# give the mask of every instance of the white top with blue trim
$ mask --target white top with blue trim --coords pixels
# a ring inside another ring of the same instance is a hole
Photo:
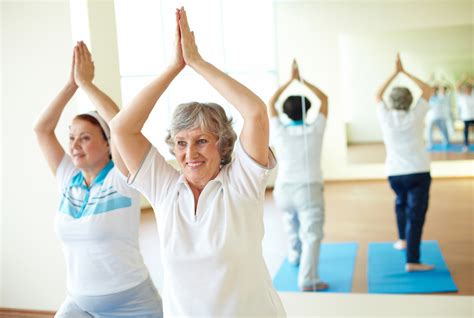
[[[148,273],[139,250],[140,198],[139,193],[128,186],[125,178],[114,165],[112,161],[108,163],[88,188],[85,184],[83,174],[73,164],[69,155],[65,155],[57,169],[56,176],[60,192],[62,197],[56,217],[56,233],[62,244],[66,262],[67,274],[67,290],[73,295],[83,295],[87,296],[104,295],[123,291],[136,286],[142,282],[148,277]]]
[[[217,176],[206,184],[199,197],[196,215],[194,211],[194,196],[183,175],[170,166],[154,147],[150,150],[132,183],[138,189],[147,197],[156,211],[164,273],[163,302],[164,317],[235,317],[240,316],[269,317],[284,316],[285,312],[278,295],[274,289],[262,253],[262,241],[264,233],[263,214],[265,186],[271,170],[275,165],[274,157],[270,154],[268,167],[262,167],[246,154],[238,141],[235,146],[234,160],[223,167]]]
[[[313,124],[303,125],[303,122],[296,122],[299,124],[285,125],[281,123],[278,117],[271,118],[270,123],[271,139],[275,149],[279,164],[276,183],[312,183],[316,182],[323,183],[323,176],[321,168],[321,156],[323,140],[326,124],[326,117],[320,113]],[[305,133],[306,135],[306,142],[305,144]],[[305,149],[307,143],[308,149]]]

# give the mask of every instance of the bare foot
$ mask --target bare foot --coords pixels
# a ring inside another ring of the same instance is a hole
[[[407,246],[406,240],[397,240],[393,245],[394,248],[398,250],[405,250]]]
[[[308,286],[304,287],[303,288],[302,290],[306,292],[317,291],[323,291],[328,289],[329,287],[330,286],[326,283],[321,281],[316,284],[312,286]]]
[[[425,271],[429,271],[434,269],[434,266],[432,265],[417,263],[406,263],[405,268],[406,272],[416,272]]]

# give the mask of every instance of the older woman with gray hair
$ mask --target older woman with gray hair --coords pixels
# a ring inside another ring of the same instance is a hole
[[[431,180],[430,171],[430,160],[424,146],[423,135],[423,126],[424,118],[429,108],[428,101],[433,91],[430,86],[404,70],[399,55],[397,55],[396,70],[377,92],[377,114],[381,127],[387,154],[385,168],[390,185],[396,195],[395,206],[399,239],[393,246],[398,249],[406,249],[406,263],[405,268],[406,272],[419,271],[427,271],[433,269],[433,265],[421,264],[420,259],[420,246],[423,226],[428,205]],[[390,101],[387,105],[383,100],[383,95],[394,78],[400,73],[404,74],[416,83],[422,91],[422,95],[414,106],[411,106],[414,97],[407,87],[394,87],[390,94]]]
[[[269,125],[265,104],[251,91],[203,59],[198,52],[193,35],[189,28],[185,11],[182,7],[176,12],[177,28],[174,60],[163,73],[140,92],[126,109],[113,120],[111,126],[112,134],[130,172],[129,182],[146,196],[153,205],[157,218],[164,275],[163,294],[164,316],[197,316],[201,317],[244,316],[284,316],[285,312],[277,293],[273,288],[262,254],[264,192],[268,176],[276,161],[269,148]],[[211,103],[189,103],[179,105],[174,112],[169,135],[166,140],[180,167],[181,173],[174,169],[141,133],[142,127],[157,101],[171,82],[187,64],[198,73],[240,112],[245,122],[238,142],[229,120],[221,106]]]

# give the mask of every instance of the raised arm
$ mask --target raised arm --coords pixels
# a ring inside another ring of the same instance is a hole
[[[270,99],[268,103],[268,113],[270,117],[277,117],[278,113],[276,109],[276,103],[281,95],[287,88],[289,86],[293,79],[290,79],[287,81],[281,86],[277,89]]]
[[[269,116],[272,117],[277,117],[278,113],[276,109],[276,103],[280,97],[282,93],[286,90],[293,80],[299,80],[299,73],[298,68],[296,62],[296,60],[293,60],[292,66],[292,70],[290,79],[283,84],[283,85],[278,88],[270,99],[268,104],[268,108]]]
[[[65,153],[63,148],[56,137],[55,130],[61,115],[65,107],[77,90],[78,87],[74,79],[74,53],[73,53],[70,73],[66,84],[52,101],[43,110],[34,125],[34,130],[38,143],[51,171],[55,175],[58,167]]]
[[[463,74],[455,84],[456,89],[459,93],[461,90],[464,83],[469,84],[472,86],[474,86],[474,77],[470,76],[466,75],[468,74]]]
[[[405,71],[404,72],[409,78],[413,80],[422,91],[422,96],[427,102],[433,94],[434,93],[434,89],[430,86],[413,75]]]
[[[82,41],[75,48],[75,64],[74,73],[75,81],[79,87],[83,90],[91,101],[102,118],[109,124],[114,117],[119,112],[119,108],[112,99],[108,96],[96,86],[92,83],[94,76],[94,65],[91,54],[86,46]],[[126,176],[128,175],[128,171],[114,143],[112,137],[109,141],[110,148],[112,153],[112,157],[117,168]]]
[[[269,131],[269,121],[265,104],[260,98],[247,88],[232,78],[201,58],[195,42],[194,33],[190,31],[185,11],[182,7],[179,11],[180,16],[179,23],[182,36],[181,41],[183,52],[184,61],[199,74],[212,86],[231,104],[237,109],[244,119],[244,123],[240,138],[241,143],[246,152],[257,162],[262,165],[267,165],[268,161]]]
[[[174,60],[164,71],[164,72],[143,89],[139,93],[132,101],[129,106],[124,109],[112,120],[110,125],[113,139],[129,172],[132,176],[136,174],[143,159],[149,149],[151,144],[141,132],[143,126],[156,103],[166,89],[172,81],[181,71],[185,65],[182,55],[179,27],[178,26],[179,13],[177,10],[176,15],[176,34],[175,55]]]
[[[403,66],[402,66],[399,54],[397,54],[396,67],[395,71],[390,76],[377,91],[376,98],[377,103],[383,101],[383,96],[386,90],[390,84],[399,73],[403,71]]]
[[[427,102],[433,94],[434,93],[434,89],[429,85],[406,71],[403,67],[400,60],[399,55],[397,55],[397,68],[400,67],[400,72],[404,73],[407,76],[416,83],[418,87],[422,90],[422,98],[424,98]]]
[[[298,77],[304,85],[308,87],[317,97],[320,101],[320,103],[321,103],[319,112],[327,118],[328,114],[328,97],[317,87],[312,84],[301,78],[298,71],[297,74]],[[296,61],[294,61],[293,68],[297,68],[295,69],[298,70],[298,67],[296,63]]]

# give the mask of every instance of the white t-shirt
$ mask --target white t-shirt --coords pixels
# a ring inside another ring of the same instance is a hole
[[[264,234],[263,211],[265,186],[270,172],[275,165],[274,156],[270,155],[268,168],[260,166],[246,154],[238,141],[234,151],[234,160],[223,167],[215,179],[209,181],[200,195],[195,215],[193,194],[183,175],[167,163],[153,146],[150,150],[132,183],[139,190],[149,199],[155,211],[159,231],[164,273],[163,298],[164,317],[171,316],[219,317],[223,316],[262,315],[271,317],[285,314],[283,307],[278,295],[272,286],[272,282],[262,255],[262,239]]]
[[[449,96],[437,94],[432,96],[429,101],[430,109],[427,117],[432,120],[445,119],[449,119],[450,109],[450,100]]]
[[[377,104],[377,113],[382,132],[387,154],[385,164],[386,175],[390,176],[410,174],[430,171],[430,160],[424,144],[423,135],[423,124],[424,118],[429,108],[426,100],[420,98],[415,107],[410,108],[408,111],[404,111],[389,109],[383,101]]]
[[[275,149],[279,164],[278,169],[277,182],[292,183],[309,183],[316,182],[323,183],[323,178],[320,163],[323,138],[326,125],[326,117],[320,113],[311,125],[284,126],[276,116],[270,120],[271,136]],[[305,143],[305,133],[306,137],[307,150]]]
[[[461,120],[465,121],[474,120],[474,90],[471,90],[471,94],[470,95],[462,94],[458,94],[457,97],[459,111]]]
[[[138,285],[148,277],[148,273],[139,250],[140,198],[139,193],[128,185],[126,179],[114,166],[111,160],[95,179],[89,188],[85,185],[83,175],[73,164],[69,155],[65,155],[57,169],[56,176],[62,201],[56,214],[56,233],[62,244],[66,262],[67,274],[67,290],[73,295],[81,295],[90,296],[111,294],[129,289]]]

